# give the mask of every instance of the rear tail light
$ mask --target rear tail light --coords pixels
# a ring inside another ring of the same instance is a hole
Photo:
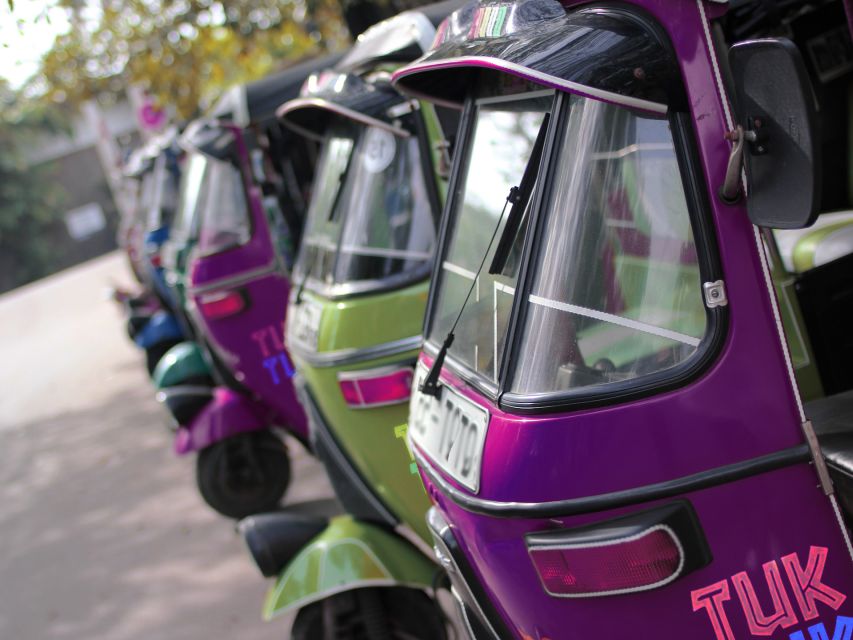
[[[162,265],[162,259],[161,255],[158,251],[150,255],[150,261],[151,265],[155,268],[160,268]]]
[[[679,502],[650,511],[577,529],[532,534],[527,537],[528,552],[545,591],[554,597],[593,597],[637,592],[662,587],[681,576],[710,562],[710,553],[695,514],[689,503]]]
[[[648,531],[637,538],[613,541],[604,546],[553,548],[530,548],[530,554],[545,589],[550,595],[571,597],[613,594],[644,590],[664,585],[677,577],[683,564],[683,554],[674,533],[664,527]]]
[[[343,397],[347,404],[354,408],[363,408],[394,404],[408,401],[410,396],[413,377],[413,367],[385,367],[364,371],[342,372],[338,374],[339,383]]]
[[[240,291],[232,290],[232,291],[203,294],[198,298],[198,306],[203,316],[209,320],[215,320],[235,315],[243,311],[247,307],[245,298]]]

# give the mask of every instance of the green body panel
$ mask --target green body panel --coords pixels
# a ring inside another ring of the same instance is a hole
[[[340,516],[331,520],[327,528],[300,551],[285,567],[268,593],[263,611],[264,619],[269,619],[320,600],[339,592],[361,587],[378,587],[401,586],[424,589],[431,587],[436,567],[404,539],[377,526],[357,521],[348,516]]]
[[[850,226],[853,221],[842,221],[815,229],[801,237],[797,242],[792,251],[792,260],[794,267],[796,273],[802,273],[814,267],[815,254],[817,248],[826,237],[839,229]]]
[[[439,168],[441,166],[443,152],[439,142],[444,141],[443,133],[440,122],[433,105],[426,102],[419,102],[423,118],[430,142],[430,148],[435,178],[435,183],[438,189],[440,198],[442,202],[446,202],[448,182],[447,178],[442,177]],[[448,154],[446,159],[450,159]]]
[[[816,398],[823,397],[824,393],[816,362],[805,327],[795,289],[795,278],[785,270],[775,245],[767,242],[772,282],[777,298],[781,318],[787,341],[796,380],[803,400],[807,402]]]
[[[351,408],[344,400],[337,377],[341,371],[361,371],[394,364],[414,364],[419,351],[415,349],[402,354],[343,366],[314,366],[291,351],[293,362],[308,386],[328,426],[366,481],[395,515],[425,540],[430,540],[424,519],[429,503],[420,477],[413,469],[408,450],[399,429],[408,419],[408,402],[370,408]],[[375,345],[420,335],[429,284],[423,282],[401,290],[337,302],[326,300],[308,292],[303,294],[322,306],[318,346],[319,352]]]
[[[191,341],[185,341],[171,348],[159,361],[153,375],[153,382],[157,390],[185,383],[187,380],[211,375],[210,368],[198,344]]]
[[[323,307],[317,346],[318,352],[337,351],[342,349],[370,347],[383,343],[417,336],[421,333],[429,285],[427,281],[400,290],[356,297],[340,301],[330,301],[306,290],[305,296]]]

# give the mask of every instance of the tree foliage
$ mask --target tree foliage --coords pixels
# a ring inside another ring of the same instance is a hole
[[[335,0],[215,0],[104,0],[94,3],[83,0],[60,0],[72,24],[70,32],[59,37],[44,59],[38,85],[53,101],[78,103],[92,97],[107,98],[119,95],[128,84],[139,84],[161,104],[173,107],[181,119],[195,115],[200,107],[209,106],[221,92],[234,84],[257,79],[288,63],[322,51],[340,48],[347,41],[348,33],[342,23],[340,7]]]
[[[48,239],[48,230],[61,223],[59,216],[63,193],[53,180],[50,166],[27,166],[25,151],[38,134],[68,132],[67,121],[55,106],[29,103],[22,105],[18,96],[0,78],[0,291],[16,286],[50,273],[57,265],[55,248]]]

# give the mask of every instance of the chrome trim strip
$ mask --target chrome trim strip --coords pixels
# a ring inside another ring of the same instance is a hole
[[[221,290],[229,289],[246,283],[257,278],[278,272],[278,262],[274,259],[269,263],[260,267],[228,277],[219,279],[199,286],[187,288],[189,295],[194,296]]]
[[[295,342],[289,342],[288,347],[292,354],[306,361],[309,365],[319,367],[330,367],[363,362],[404,353],[420,349],[423,343],[423,337],[419,335],[361,348],[352,348],[333,351],[311,351],[304,348]]]
[[[611,103],[652,113],[666,114],[668,110],[667,105],[655,102],[623,95],[591,87],[550,75],[512,62],[489,56],[461,56],[439,60],[413,64],[392,74],[392,84],[403,93],[421,99],[425,99],[440,104],[450,104],[458,108],[459,104],[444,100],[438,101],[433,97],[426,96],[417,91],[399,87],[400,81],[410,75],[437,69],[460,67],[481,67],[490,68],[517,75],[560,90]]]
[[[477,638],[468,618],[468,608],[472,607],[481,624],[485,624],[487,632],[489,632],[495,640],[500,637],[469,586],[444,538],[445,534],[455,538],[447,522],[433,505],[428,511],[426,517],[427,525],[433,539],[433,550],[435,558],[448,575],[451,582],[451,591],[458,604],[467,631],[472,640],[487,640]]]

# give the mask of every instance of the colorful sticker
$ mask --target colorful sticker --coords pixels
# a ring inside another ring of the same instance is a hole
[[[366,170],[371,173],[380,173],[387,169],[395,157],[396,151],[396,143],[393,134],[383,129],[375,127],[371,127],[365,135],[365,140],[363,150],[363,163]]]

